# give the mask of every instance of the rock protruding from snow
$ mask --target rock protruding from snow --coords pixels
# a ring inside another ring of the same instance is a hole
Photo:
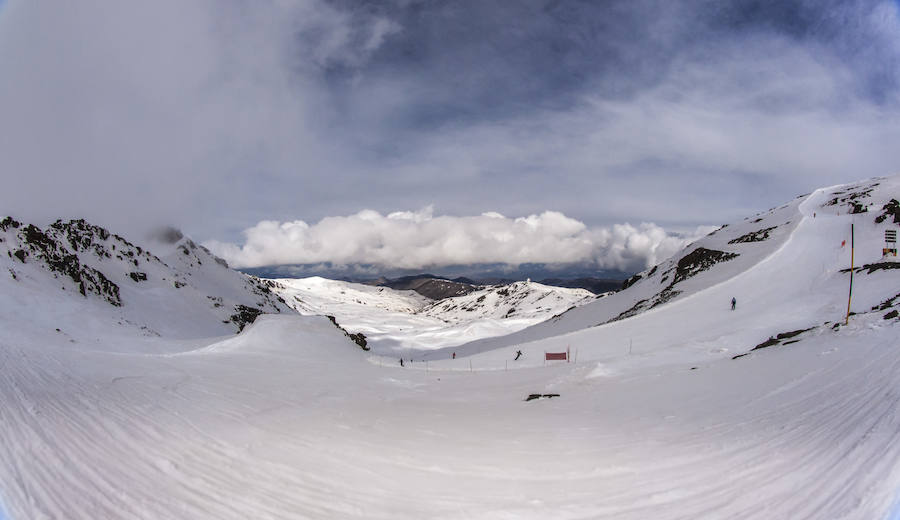
[[[487,287],[462,296],[447,298],[434,303],[419,311],[420,314],[435,317],[451,323],[458,323],[482,319],[499,319],[518,318],[535,319],[547,318],[571,308],[594,300],[597,296],[585,289],[574,289],[549,286],[533,282],[523,281],[504,285]]]
[[[238,332],[262,313],[293,312],[259,279],[233,271],[206,249],[183,237],[169,245],[170,254],[162,258],[114,233],[83,220],[57,221],[43,229],[5,217],[0,223],[0,258],[10,276],[4,281],[11,284],[8,289],[32,300],[45,301],[50,313],[61,306],[50,302],[63,298],[74,304],[91,306],[83,311],[127,327],[136,327],[142,335],[184,337],[198,337]],[[77,294],[83,303],[70,299]],[[100,305],[92,303],[94,297]]]
[[[272,290],[282,296],[291,307],[303,314],[321,314],[334,316],[342,326],[353,334],[364,334],[367,344],[376,351],[412,347],[428,349],[457,344],[480,338],[507,334],[544,320],[572,308],[595,300],[597,296],[586,290],[555,287],[531,282],[518,282],[508,285],[484,287],[465,295],[434,301],[412,290],[401,291],[385,287],[312,277],[300,279],[281,279],[265,281]]]

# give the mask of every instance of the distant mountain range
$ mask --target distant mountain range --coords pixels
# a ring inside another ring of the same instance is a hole
[[[242,272],[263,278],[304,278],[316,276],[330,279],[384,286],[402,290],[414,290],[433,299],[462,295],[472,291],[475,286],[494,285],[505,285],[518,281],[532,280],[545,285],[570,288],[582,288],[597,294],[618,290],[633,273],[614,270],[604,270],[585,264],[524,264],[514,267],[504,264],[480,264],[447,266],[431,269],[427,273],[417,270],[386,268],[369,264],[337,265],[326,264],[291,264],[238,269]],[[440,283],[434,280],[445,280],[456,284]]]

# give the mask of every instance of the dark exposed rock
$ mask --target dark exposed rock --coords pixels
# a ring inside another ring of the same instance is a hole
[[[900,313],[899,314],[897,309],[894,309],[884,315],[883,319],[888,319],[897,318]]]
[[[671,282],[652,298],[640,300],[631,307],[605,323],[617,321],[636,315],[646,310],[651,309],[663,304],[680,295],[683,291],[676,289],[675,285],[703,271],[707,270],[715,264],[733,259],[740,254],[707,249],[699,247],[680,259],[675,267],[675,275]],[[661,278],[661,283],[668,279],[668,273]]]
[[[239,304],[234,307],[235,313],[230,316],[230,321],[234,323],[238,326],[238,332],[241,332],[247,324],[252,324],[259,315],[264,313],[259,309]]]
[[[370,347],[367,347],[367,342],[366,338],[364,334],[360,332],[361,333],[352,333],[347,336],[352,340],[364,350],[368,351]]]
[[[876,271],[885,270],[900,269],[900,262],[877,262],[879,263],[867,264],[860,267],[854,267],[854,274],[865,270],[867,275]],[[839,270],[843,273],[848,273],[851,268],[847,268]]]
[[[349,338],[357,344],[361,348],[366,351],[370,350],[367,344],[366,336],[362,333],[350,333],[339,324],[336,319],[334,315],[325,315],[329,320]]]
[[[882,214],[875,218],[875,223],[881,223],[889,218],[893,218],[893,223],[900,224],[900,202],[896,199],[891,199],[888,203],[884,205]]]
[[[898,294],[888,299],[876,306],[872,308],[873,311],[878,310],[885,310],[889,308],[894,306],[900,299],[900,292]]]
[[[676,290],[671,286],[669,286],[659,293],[650,307],[651,309],[663,304],[676,297],[682,293],[682,291]]]
[[[672,285],[676,284],[710,268],[715,264],[730,260],[739,256],[739,254],[707,249],[700,247],[678,260],[675,276],[673,280]]]
[[[769,238],[769,233],[776,228],[775,226],[767,228],[761,229],[757,231],[751,232],[736,238],[729,241],[728,244],[755,242],[760,242]]]
[[[529,394],[525,401],[529,401],[539,399],[558,397],[561,395],[559,394],[553,393],[549,393],[547,394]]]
[[[851,214],[856,214],[863,213],[868,211],[867,207],[859,203],[855,202],[850,202],[851,208],[849,212]]]
[[[861,213],[867,211],[867,206],[858,201],[869,197],[874,189],[880,183],[874,183],[870,185],[859,185],[850,187],[845,191],[841,191],[833,192],[834,197],[822,206],[834,206],[845,203],[849,208],[849,213]]]
[[[147,279],[147,274],[143,272],[129,272],[129,277],[133,279],[136,282],[146,281]]]
[[[118,286],[106,278],[104,274],[93,268],[82,264],[77,255],[70,253],[66,247],[52,236],[33,225],[28,225],[21,228],[20,234],[23,244],[27,246],[36,257],[45,264],[50,271],[67,276],[77,285],[80,293],[85,296],[90,292],[94,293],[113,305],[122,306]]]
[[[642,279],[642,274],[636,274],[622,282],[621,290],[624,290],[633,285]]]
[[[783,341],[798,336],[803,333],[814,329],[815,327],[797,330],[788,332],[780,333],[755,346],[750,352],[733,356],[732,359],[737,359],[746,356],[751,352],[781,344],[784,345],[795,343],[801,340],[800,339],[789,341]]]
[[[7,216],[2,220],[0,220],[0,230],[7,231],[11,227],[17,229],[20,227],[21,223],[15,220],[11,217]]]

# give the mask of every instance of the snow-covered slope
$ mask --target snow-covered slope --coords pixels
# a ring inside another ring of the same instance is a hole
[[[505,319],[512,318],[542,320],[595,299],[596,295],[584,289],[574,289],[548,286],[529,281],[522,281],[504,285],[492,286],[461,296],[448,298],[435,302],[419,311],[421,315],[432,316],[451,323],[461,323],[479,319]]]
[[[849,265],[850,222],[857,221],[857,261],[874,262],[881,258],[883,231],[888,223],[874,223],[875,208],[880,208],[898,195],[897,176],[858,184],[826,188],[722,228],[693,243],[671,258],[629,280],[627,289],[509,336],[479,340],[458,350],[475,352],[558,336],[637,316],[665,305],[676,305],[698,325],[698,334],[711,325],[707,321],[731,319],[731,315],[720,312],[729,309],[731,299],[735,297],[742,312],[754,312],[753,304],[763,305],[761,310],[775,309],[774,302],[784,302],[788,306],[796,306],[789,294],[780,292],[801,283],[813,286],[819,283],[845,288],[848,282],[837,270]],[[787,327],[794,323],[804,324],[818,319],[823,310],[818,306],[810,309],[805,317],[785,309],[773,323],[760,314],[759,320],[763,329],[767,324],[782,323]],[[649,335],[655,338],[656,330],[630,338],[616,339],[620,348]],[[861,201],[874,209],[870,213],[850,215],[854,204]],[[709,293],[702,301],[707,303],[702,309],[693,296],[714,287],[719,287],[714,294]],[[796,296],[805,299],[816,293],[805,286]],[[833,302],[830,317],[836,319],[840,305]],[[732,282],[739,277],[754,281],[748,285]],[[692,318],[695,312],[708,318],[701,323]],[[765,270],[767,266],[777,265],[776,272]],[[847,200],[835,202],[842,192]],[[850,200],[848,193],[859,194]]]
[[[883,230],[899,228],[893,212],[876,221],[900,194],[900,176],[817,191],[786,206],[724,228],[646,274],[612,304],[599,300],[507,339],[455,349],[456,360],[442,352],[413,352],[402,369],[395,358],[363,352],[325,318],[293,315],[263,316],[237,336],[181,341],[158,337],[126,340],[124,334],[71,343],[48,327],[74,301],[114,307],[97,295],[61,297],[55,284],[29,285],[31,292],[47,292],[48,312],[6,314],[22,290],[9,297],[12,278],[3,281],[0,346],[0,505],[11,520],[38,518],[96,519],[397,518],[786,519],[894,519],[900,510],[900,287],[897,264],[881,258]],[[849,279],[849,227],[855,223],[854,315],[843,325]],[[543,363],[543,353],[568,347],[578,359]],[[728,243],[777,223],[765,241]],[[92,319],[83,304],[68,323]],[[18,319],[45,324],[22,333]],[[739,256],[693,253],[698,246]],[[868,213],[847,214],[866,205]]]
[[[299,279],[284,279],[266,280],[269,287],[279,294],[295,309],[304,314],[333,314],[338,316],[368,311],[375,309],[391,312],[413,314],[433,301],[411,290],[403,291],[357,283],[326,279],[318,276]]]
[[[304,315],[333,315],[346,330],[365,334],[374,352],[386,354],[407,352],[411,349],[431,349],[454,345],[481,338],[508,334],[539,322],[573,307],[595,299],[595,295],[585,290],[546,286],[529,281],[481,288],[465,295],[434,301],[411,290],[401,291],[383,287],[313,277],[309,278],[265,280],[266,285],[285,299],[286,303]]]
[[[161,258],[115,234],[81,220],[55,223],[44,229],[7,218],[0,222],[0,288],[4,297],[0,304],[5,318],[17,324],[26,336],[36,328],[46,329],[75,341],[93,341],[96,337],[110,335],[182,338],[200,338],[235,333],[261,313],[293,312],[260,281],[229,269],[224,262],[187,238],[161,247],[167,254]]]
[[[844,270],[850,265],[850,226],[855,224],[855,265],[876,264],[881,268],[861,271],[854,280],[854,311],[869,311],[900,293],[896,257],[882,258],[884,229],[898,229],[889,219],[875,222],[882,209],[900,194],[900,176],[855,184],[822,189],[780,207],[712,233],[660,265],[646,271],[628,289],[509,336],[481,340],[453,348],[457,355],[477,354],[482,366],[503,367],[512,346],[527,353],[521,364],[542,365],[544,350],[570,350],[582,360],[616,359],[621,368],[632,363],[634,355],[651,355],[655,362],[701,363],[745,353],[773,335],[811,328],[807,335],[822,334],[845,316],[850,275]],[[870,205],[872,212],[849,214],[853,203]],[[720,259],[718,263],[697,261],[696,251],[714,251],[704,257]],[[855,194],[850,204],[833,203],[840,195]],[[442,359],[447,352],[438,351],[425,355],[423,359]],[[736,311],[729,309],[732,297],[737,299]]]

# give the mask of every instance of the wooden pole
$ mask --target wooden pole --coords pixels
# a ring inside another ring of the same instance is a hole
[[[845,319],[845,326],[849,324],[849,319],[851,303],[852,295],[853,278],[854,270],[854,250],[855,246],[854,239],[854,226],[851,222],[851,251],[850,274],[850,284],[848,296],[848,302],[847,311]]]

